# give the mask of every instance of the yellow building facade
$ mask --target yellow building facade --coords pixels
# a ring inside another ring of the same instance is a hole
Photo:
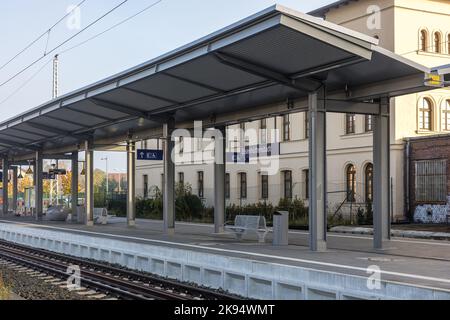
[[[377,38],[381,46],[404,57],[429,67],[450,64],[450,0],[360,0],[356,1],[339,1],[310,13],[332,22]],[[228,203],[244,205],[265,201],[277,205],[281,198],[291,197],[301,199],[308,205],[308,126],[306,113],[299,113],[286,116],[256,121],[229,127],[229,131],[241,129],[258,132],[257,141],[251,142],[230,133],[228,137],[228,152],[236,151],[246,144],[280,142],[280,153],[277,173],[267,177],[259,172],[257,167],[252,165],[234,164],[227,165],[227,187]],[[327,114],[328,198],[328,214],[334,214],[339,209],[345,215],[354,214],[359,207],[365,208],[372,198],[372,152],[373,142],[371,118],[362,115]],[[393,99],[391,113],[391,208],[393,220],[404,220],[406,216],[405,203],[405,138],[428,135],[450,133],[450,90],[443,89]],[[187,164],[177,161],[177,180],[191,185],[194,192],[202,197],[206,206],[212,206],[214,202],[213,166],[205,158],[203,163]],[[163,163],[137,162],[137,196],[151,196],[153,186],[162,188]],[[196,148],[191,141],[183,141],[182,154],[195,152]],[[161,148],[162,144],[157,141],[145,141],[140,148]],[[261,128],[266,128],[267,132],[274,129],[278,130],[279,139],[261,132]]]

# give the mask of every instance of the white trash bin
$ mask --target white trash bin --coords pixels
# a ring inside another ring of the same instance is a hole
[[[285,246],[289,245],[289,238],[288,240],[289,232],[289,212],[285,211],[279,211],[274,213],[273,220],[273,245],[276,246]]]

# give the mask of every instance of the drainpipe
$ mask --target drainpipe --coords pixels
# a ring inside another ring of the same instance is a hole
[[[404,181],[405,199],[405,216],[409,218],[410,216],[410,162],[411,148],[411,144],[409,139],[406,140],[405,151],[405,173],[404,177],[405,177]]]

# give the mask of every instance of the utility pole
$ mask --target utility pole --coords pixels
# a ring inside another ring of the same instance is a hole
[[[53,61],[53,77],[52,94],[52,98],[55,99],[58,97],[58,55],[55,55]],[[56,181],[56,204],[59,205],[59,175],[55,175]],[[51,178],[50,185],[50,203],[54,204],[53,203],[54,181],[53,179],[52,179]]]
[[[54,99],[58,97],[58,89],[59,84],[58,75],[58,55],[55,55],[53,61],[53,91],[52,98]]]

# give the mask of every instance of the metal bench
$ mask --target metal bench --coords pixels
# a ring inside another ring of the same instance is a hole
[[[94,213],[93,215],[94,223],[106,225],[108,223],[109,215],[108,217],[108,212],[106,208],[94,208]],[[80,206],[78,207],[77,208],[77,215],[72,217],[72,219],[77,219],[75,220],[79,222],[77,223],[85,223],[86,221],[86,211],[84,206]]]
[[[242,240],[243,235],[250,233],[255,233],[258,237],[259,243],[264,243],[266,235],[269,231],[266,225],[266,221],[265,217],[261,216],[248,216],[238,215],[235,219],[234,226],[226,226],[226,229],[232,231],[236,236],[237,240]]]

